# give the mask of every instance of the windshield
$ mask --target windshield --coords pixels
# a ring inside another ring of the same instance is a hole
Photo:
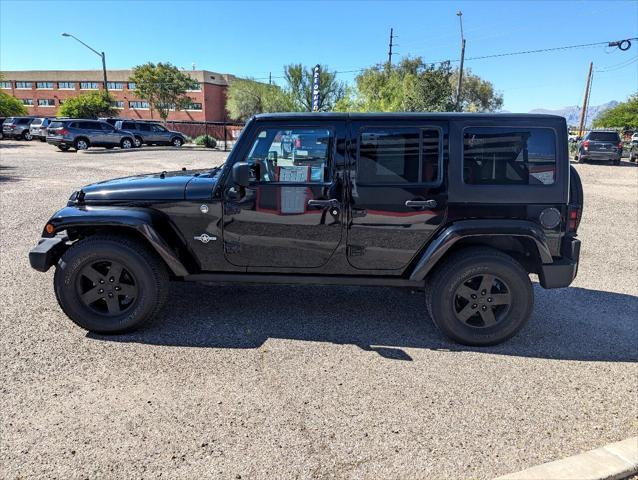
[[[614,132],[589,132],[588,139],[593,141],[608,142],[619,142],[619,137],[618,133]]]

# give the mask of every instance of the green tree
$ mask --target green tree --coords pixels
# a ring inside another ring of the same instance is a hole
[[[273,112],[294,111],[295,107],[290,96],[278,86],[262,83],[249,79],[235,79],[230,84],[227,93],[227,98],[226,107],[231,118],[237,120],[245,121],[254,115],[267,112]]]
[[[625,102],[621,102],[616,106],[603,112],[595,118],[593,124],[594,128],[617,128],[638,129],[638,92],[630,96]]]
[[[487,81],[468,70],[464,71],[461,95],[460,110],[470,112],[489,112],[501,110],[503,103],[503,97],[501,93],[496,92],[492,83]],[[455,70],[451,76],[450,79],[454,92],[456,92],[458,81],[458,70]]]
[[[450,64],[446,62],[436,65],[425,63],[420,57],[403,59],[396,65],[380,64],[367,69],[357,76],[355,82],[356,86],[334,108],[340,111],[379,111],[383,112],[404,111],[418,112],[423,111],[442,112],[455,110],[456,102],[456,89],[458,71],[451,68]],[[463,83],[461,109],[467,111],[493,111],[501,108],[503,101],[502,96],[495,91],[493,85],[468,71]]]
[[[5,92],[0,92],[0,116],[4,117],[26,115],[27,111],[26,107],[23,105],[21,101],[10,95]]]
[[[113,100],[111,96],[102,91],[96,91],[79,95],[79,96],[67,99],[60,107],[57,114],[59,117],[82,118],[86,118],[95,119],[99,117],[107,117],[116,115],[116,111],[113,107]]]
[[[305,67],[301,64],[291,64],[284,67],[284,75],[286,84],[285,91],[289,94],[293,101],[297,111],[312,111],[313,69]],[[338,81],[336,72],[329,70],[326,65],[320,66],[319,85],[319,100],[318,111],[328,111],[333,110],[338,102],[345,97],[346,91],[346,85],[342,82]]]
[[[171,109],[180,110],[186,108],[193,100],[185,94],[188,90],[198,88],[198,82],[169,63],[148,63],[134,67],[132,76],[128,79],[136,84],[135,92],[142,99],[148,101],[152,109],[156,111],[165,122]]]

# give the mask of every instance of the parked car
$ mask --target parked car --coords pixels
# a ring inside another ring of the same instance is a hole
[[[582,163],[588,161],[609,161],[615,165],[619,165],[621,160],[623,148],[623,143],[617,131],[613,130],[593,130],[588,132],[578,145],[578,150],[576,156],[577,162]]]
[[[636,139],[631,141],[630,146],[629,154],[629,158],[630,162],[635,162],[638,158],[638,138]]]
[[[136,148],[143,144],[150,145],[171,145],[175,147],[181,147],[186,141],[184,135],[179,132],[169,130],[157,123],[134,121],[120,120],[115,123],[115,128],[129,132],[134,135]]]
[[[29,127],[34,118],[31,117],[9,117],[2,123],[2,128],[3,136],[7,138],[12,138],[30,141],[32,138]]]
[[[533,288],[528,274],[535,273],[544,288],[567,287],[576,276],[581,245],[577,235],[584,195],[577,171],[569,165],[566,121],[562,116],[497,114],[332,114],[259,114],[248,123],[223,166],[199,171],[182,171],[140,175],[92,184],[73,192],[67,204],[47,221],[37,246],[29,253],[31,267],[43,272],[55,265],[54,286],[60,307],[78,326],[101,334],[135,330],[156,315],[166,300],[169,280],[212,282],[355,285],[424,288],[426,292],[422,320],[431,317],[437,327],[455,341],[471,345],[492,345],[510,338],[523,327],[533,309]],[[328,146],[312,165],[299,166],[274,154],[283,136],[302,136],[321,130]],[[324,305],[338,315],[345,310],[327,300]],[[313,177],[310,172],[314,166],[322,175]]]
[[[46,141],[64,151],[74,148],[77,150],[84,150],[92,147],[99,146],[108,148],[119,147],[125,149],[134,148],[134,140],[131,134],[117,129],[105,122],[95,120],[73,119],[66,119],[62,120],[56,120],[51,123],[47,129],[47,134]]]
[[[638,142],[638,132],[636,132],[632,134],[631,138],[631,142]]]
[[[6,117],[0,117],[0,139],[1,141],[4,137],[4,135],[2,129],[2,125],[6,119]]]
[[[29,128],[32,138],[37,139],[43,142],[46,142],[47,130],[48,125],[49,127],[50,122],[54,120],[54,118],[41,117],[37,117],[31,122]]]

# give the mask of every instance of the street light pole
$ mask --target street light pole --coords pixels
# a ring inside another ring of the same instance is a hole
[[[88,45],[73,35],[65,32],[65,33],[60,34],[64,37],[70,37],[74,39],[96,54],[101,57],[102,61],[103,74],[104,88],[105,91],[108,95],[108,87],[106,67],[105,58],[105,52],[99,52]]]
[[[458,83],[457,87],[456,106],[456,110],[460,112],[461,102],[461,96],[463,75],[464,61],[465,46],[466,42],[464,38],[463,29],[462,16],[462,12],[458,11],[456,15],[459,17],[461,34],[461,53],[459,73]]]

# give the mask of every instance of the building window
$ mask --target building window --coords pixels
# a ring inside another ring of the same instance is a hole
[[[123,90],[124,86],[124,83],[122,82],[107,82],[108,89],[111,90]]]
[[[97,82],[80,82],[80,89],[85,90],[99,89],[99,83]]]
[[[127,86],[128,90],[135,90],[136,88],[136,83],[132,82],[129,82]]]
[[[36,82],[36,88],[39,89],[53,89],[53,82]]]
[[[28,106],[33,106],[33,99],[21,99],[23,105]]]
[[[123,109],[124,107],[124,101],[113,101],[112,104],[113,107],[119,109]]]
[[[546,185],[554,183],[556,168],[556,139],[554,130],[546,128],[508,127],[473,127],[464,129],[463,158],[463,175],[465,184],[480,185]]]
[[[190,110],[201,111],[202,109],[202,103],[197,103],[191,102],[186,108],[186,110]]]
[[[60,89],[69,90],[74,90],[75,88],[75,82],[59,82],[58,84],[58,88]]]
[[[201,84],[197,84],[197,86],[191,89],[189,89],[186,91],[193,92],[200,92],[201,90]]]
[[[11,89],[11,82],[7,81],[0,81],[0,89]]]
[[[145,101],[130,101],[129,104],[129,108],[138,109],[149,109],[149,103]]]
[[[38,99],[38,106],[43,107],[54,107],[55,105],[55,100],[53,99]]]
[[[16,89],[31,89],[33,85],[32,82],[18,81],[16,83]]]

